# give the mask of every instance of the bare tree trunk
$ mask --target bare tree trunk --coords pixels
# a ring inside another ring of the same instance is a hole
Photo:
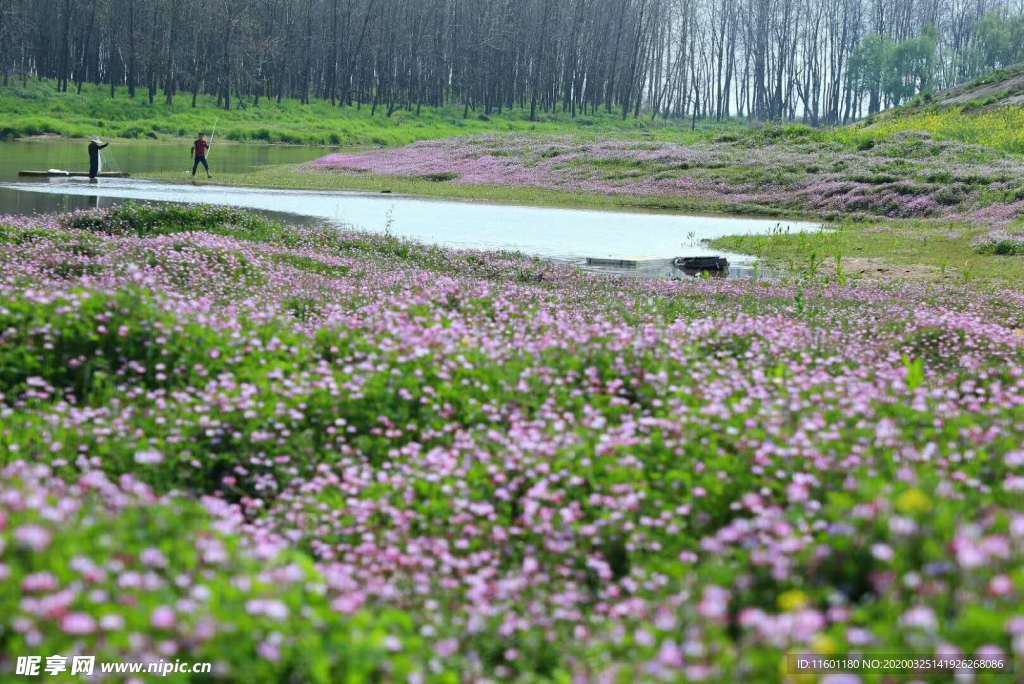
[[[58,92],[67,92],[68,79],[70,68],[70,33],[71,11],[71,0],[64,0],[62,15],[62,32],[61,47],[60,70],[58,80]]]
[[[135,27],[135,6],[136,0],[128,0],[128,25],[127,29],[128,37],[129,54],[127,79],[128,85],[128,93],[131,98],[135,98],[136,70]]]
[[[82,46],[82,50],[76,75],[76,92],[81,95],[83,82],[87,76],[87,61],[91,52],[92,40],[95,29],[95,24],[97,4],[97,0],[92,0],[89,15],[89,20],[87,25],[83,32]],[[0,31],[0,36],[2,36],[2,31]]]

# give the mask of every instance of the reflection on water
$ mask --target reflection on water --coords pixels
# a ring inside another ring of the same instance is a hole
[[[0,213],[15,214],[37,214],[70,211],[78,209],[108,207],[113,205],[119,201],[111,198],[97,196],[61,195],[53,195],[14,191],[0,188]]]
[[[38,187],[31,190],[16,189],[0,186],[0,204],[6,208],[0,215],[6,214],[25,215],[36,215],[65,212],[86,209],[111,208],[132,200],[121,198],[95,195],[40,192]],[[260,214],[294,225],[319,225],[324,222],[319,218],[270,210],[259,210]]]
[[[19,178],[18,173],[25,170],[45,171],[51,169],[85,171],[88,167],[87,140],[30,139],[0,143],[0,181],[14,181],[39,184],[48,189],[53,185],[56,192],[50,195],[0,189],[0,213],[28,214],[61,212],[79,209],[111,206],[117,200],[100,192],[90,195],[77,190],[73,193],[60,192],[70,183],[88,188],[88,179],[42,178],[30,180]],[[171,142],[142,141],[118,142],[113,143],[101,153],[104,171],[117,171],[139,174],[180,170],[183,181],[188,179],[191,170],[190,145],[189,141]],[[214,172],[244,172],[268,165],[306,162],[328,153],[329,149],[318,147],[245,144],[215,144],[209,158]]]
[[[71,171],[86,171],[88,167],[87,140],[32,139],[0,143],[0,180],[18,180],[18,171],[59,169]],[[136,142],[114,142],[101,152],[104,171],[117,171],[135,174],[180,171],[184,180],[191,171],[190,145],[189,141],[173,142],[140,141]],[[329,152],[327,148],[300,146],[237,144],[216,144],[210,153],[210,162],[214,172],[243,172],[271,164],[299,163],[317,158]],[[6,207],[0,204],[0,212],[6,211]]]

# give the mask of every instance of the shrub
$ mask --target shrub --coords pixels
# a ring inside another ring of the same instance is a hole
[[[1009,256],[1024,255],[1024,235],[1016,235],[1000,231],[988,235],[979,240],[974,244],[974,248],[977,253],[1005,256]]]
[[[225,232],[240,236],[247,234],[258,240],[265,240],[271,234],[281,234],[285,232],[282,224],[267,219],[256,213],[224,206],[192,205],[165,203],[144,203],[130,202],[109,210],[75,212],[60,219],[65,228],[120,235],[135,235],[142,237],[205,230],[216,232]]]

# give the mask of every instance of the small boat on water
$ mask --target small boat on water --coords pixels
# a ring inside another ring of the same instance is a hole
[[[89,177],[89,172],[70,171],[58,169],[50,169],[41,171],[31,170],[27,170],[19,171],[18,175],[21,177]],[[96,175],[102,178],[124,178],[129,177],[129,174],[124,172],[102,172]]]
[[[723,257],[711,256],[699,256],[697,257],[678,257],[673,260],[673,265],[677,268],[686,271],[699,271],[728,272],[729,268],[729,263],[727,259]]]

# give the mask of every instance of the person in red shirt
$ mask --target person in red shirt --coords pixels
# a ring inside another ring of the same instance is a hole
[[[205,133],[200,132],[197,139],[194,142],[191,149],[191,153],[194,159],[192,174],[194,178],[199,165],[202,164],[207,174],[207,178],[212,178],[207,160],[207,153],[210,147],[210,143],[206,140]]]

